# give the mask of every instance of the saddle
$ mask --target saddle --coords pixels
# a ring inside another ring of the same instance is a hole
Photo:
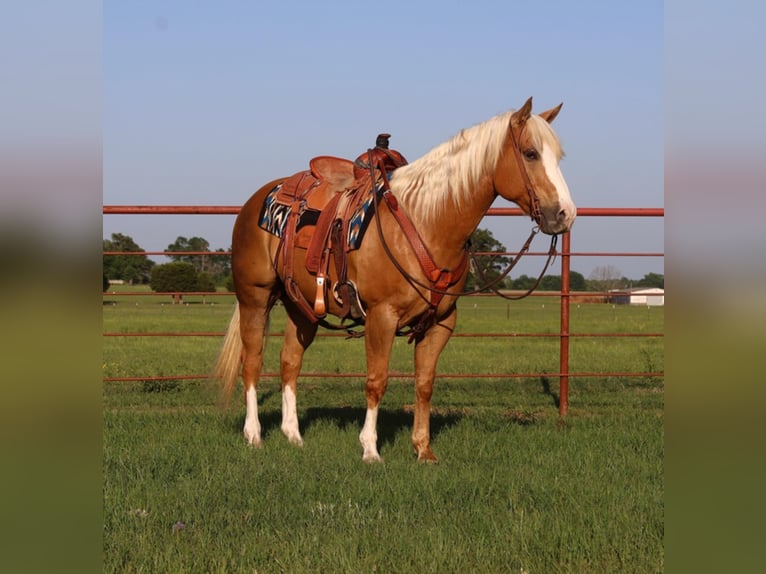
[[[387,149],[389,134],[379,134],[374,150],[369,150],[354,162],[334,156],[318,156],[309,161],[309,169],[292,175],[281,184],[274,199],[275,204],[290,207],[285,226],[273,263],[278,270],[281,257],[283,281],[288,295],[310,321],[318,322],[326,316],[331,261],[335,267],[336,283],[331,290],[341,307],[340,317],[342,321],[349,318],[358,323],[363,320],[364,313],[353,283],[347,278],[348,233],[351,216],[365,200],[375,183],[379,169],[394,169],[407,162],[399,153]],[[316,291],[313,303],[308,301],[295,281],[294,249],[306,249],[305,265],[307,272],[316,277]],[[375,165],[360,163],[360,158],[376,157]],[[383,156],[390,162],[376,161]]]

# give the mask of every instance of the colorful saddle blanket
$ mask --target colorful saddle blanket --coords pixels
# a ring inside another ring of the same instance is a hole
[[[334,299],[342,307],[336,313],[338,317],[359,320],[365,315],[353,285],[353,279],[348,277],[347,254],[359,248],[374,213],[376,194],[383,184],[383,180],[372,185],[373,171],[363,172],[357,177],[354,171],[354,163],[345,159],[329,156],[317,156],[310,161],[310,169],[295,173],[269,191],[264,201],[258,222],[258,226],[281,239],[274,255],[274,264],[284,284],[286,293],[313,323],[326,316],[328,291],[331,282]],[[295,279],[295,262],[298,249],[306,250],[301,259],[306,272],[316,278],[316,291],[313,306]]]
[[[279,202],[278,197],[283,184],[280,183],[269,192],[264,202],[259,221],[259,227],[280,238],[283,236],[292,206]],[[372,188],[365,195],[363,199],[352,213],[349,220],[346,244],[349,251],[358,249],[374,213],[375,202]],[[315,226],[319,218],[321,211],[302,204],[297,227],[298,232],[308,226]],[[306,247],[299,242],[298,247]],[[380,189],[378,184],[376,191]]]

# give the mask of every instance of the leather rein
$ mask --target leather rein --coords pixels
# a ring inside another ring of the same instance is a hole
[[[534,237],[539,232],[542,215],[539,199],[535,191],[521,156],[520,144],[511,126],[511,133],[514,154],[529,197],[530,209],[530,217],[536,224],[521,249],[500,275],[492,280],[487,280],[477,261],[477,257],[468,244],[459,264],[452,270],[438,267],[431,256],[409,217],[400,210],[398,201],[391,192],[389,180],[384,166],[375,164],[372,151],[368,149],[368,155],[371,180],[375,181],[375,170],[378,166],[382,181],[381,193],[374,193],[377,229],[383,249],[393,265],[429,306],[427,310],[408,331],[398,333],[409,335],[409,341],[419,340],[423,335],[436,321],[436,310],[441,299],[446,295],[459,297],[476,294],[489,290],[506,299],[519,300],[531,294],[539,285],[550,264],[556,256],[557,235],[552,236],[546,262],[533,286],[520,295],[510,296],[500,292],[496,285],[503,281],[525,253],[527,253]],[[385,240],[379,215],[379,207],[381,196],[386,203],[389,210],[403,231],[416,255],[421,268],[430,284],[420,281],[407,272],[398,261]],[[469,257],[477,275],[484,284],[472,291],[460,292],[452,292],[448,289],[460,280],[467,270]],[[427,290],[431,298],[425,296],[417,287]]]
[[[539,232],[542,218],[542,212],[539,201],[521,155],[520,132],[518,140],[512,126],[510,128],[514,154],[528,194],[530,207],[530,217],[536,224],[522,248],[499,276],[492,280],[487,280],[479,265],[475,252],[470,252],[474,270],[484,284],[483,286],[471,292],[464,293],[464,295],[473,294],[489,289],[501,297],[508,300],[520,300],[530,295],[539,285],[549,266],[555,258],[558,235],[552,235],[546,261],[534,284],[522,294],[513,296],[504,294],[496,287],[510,272],[515,266],[523,254],[527,252],[535,235]],[[523,134],[524,126],[521,131]]]

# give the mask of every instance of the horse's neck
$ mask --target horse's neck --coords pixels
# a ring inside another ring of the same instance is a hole
[[[462,256],[466,243],[481,221],[494,200],[496,195],[490,177],[480,183],[469,193],[464,196],[470,199],[460,204],[451,196],[446,198],[444,208],[439,211],[439,216],[433,221],[419,220],[415,216],[413,222],[421,236],[436,260],[440,261]],[[404,207],[411,213],[409,206],[405,203]]]

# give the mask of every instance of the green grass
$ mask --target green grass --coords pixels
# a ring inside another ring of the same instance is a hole
[[[560,422],[556,405],[558,387],[555,377],[442,378],[437,381],[433,398],[432,435],[439,466],[417,464],[410,447],[412,386],[408,379],[392,379],[383,402],[378,431],[383,465],[363,465],[357,437],[364,418],[364,379],[308,379],[299,384],[299,418],[306,446],[290,446],[279,430],[281,401],[277,379],[263,379],[258,391],[265,446],[260,451],[245,446],[241,434],[244,415],[241,399],[225,412],[216,407],[216,391],[207,381],[119,382],[104,384],[104,570],[110,572],[651,572],[663,571],[663,380],[614,377],[576,378],[570,382],[570,415]],[[104,339],[104,376],[143,376],[209,372],[220,344],[219,338],[108,338]],[[448,374],[558,371],[558,339],[520,338],[492,339],[453,338],[442,356],[439,372]],[[104,331],[224,331],[233,306],[230,298],[216,297],[214,306],[189,300],[190,305],[172,306],[161,297],[104,298]],[[458,332],[557,332],[558,308],[555,298],[537,298],[509,304],[493,297],[462,300]],[[585,371],[663,370],[662,339],[573,339],[572,369]],[[663,309],[572,305],[572,332],[663,332]],[[363,341],[321,337],[307,353],[304,371],[364,372]],[[411,347],[397,339],[391,369],[406,372],[412,369]],[[278,338],[270,341],[265,370],[277,371]],[[277,309],[271,327],[280,331],[283,319]]]

